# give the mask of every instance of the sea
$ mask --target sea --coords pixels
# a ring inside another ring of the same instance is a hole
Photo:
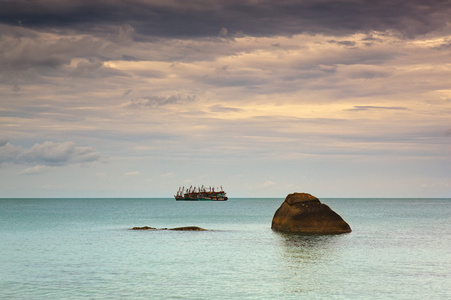
[[[172,199],[61,199],[0,199],[0,299],[410,299],[451,299],[451,199],[346,199],[327,198],[319,200],[333,209],[351,226],[352,232],[347,234],[312,236],[279,233],[271,230],[272,217],[284,198],[231,198],[227,201],[176,201]],[[168,228],[198,226],[209,231],[129,230],[141,226]]]

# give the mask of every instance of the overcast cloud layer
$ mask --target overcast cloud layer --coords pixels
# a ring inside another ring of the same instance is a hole
[[[232,197],[284,197],[292,191],[308,192],[320,197],[451,197],[451,23],[451,2],[447,1],[164,1],[34,1],[0,1],[0,197],[169,197],[182,185],[223,185]]]
[[[395,31],[410,36],[414,36],[440,30],[447,26],[451,9],[451,2],[442,0],[418,0],[404,1],[382,0],[375,1],[363,0],[282,0],[278,1],[266,0],[206,0],[194,1],[172,0],[158,1],[136,0],[122,1],[118,0],[76,1],[43,0],[39,1],[16,0],[12,1],[3,1],[0,15],[4,23],[42,28],[75,29],[83,32],[102,31],[105,26],[114,26],[119,23],[126,23],[136,28],[139,33],[146,36],[173,37],[209,37],[217,34],[222,27],[227,28],[231,33],[262,37],[267,36],[292,35],[305,33],[341,35],[359,32],[384,31]]]

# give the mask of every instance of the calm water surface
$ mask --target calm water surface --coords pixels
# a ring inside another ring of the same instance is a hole
[[[353,230],[350,234],[331,236],[301,236],[276,233],[270,229],[272,216],[284,199],[231,199],[225,202],[182,202],[171,199],[0,199],[0,299],[284,299],[451,299],[451,199],[320,199],[347,220]],[[154,231],[130,231],[133,226],[146,226],[166,228],[193,225],[213,230],[200,232]]]

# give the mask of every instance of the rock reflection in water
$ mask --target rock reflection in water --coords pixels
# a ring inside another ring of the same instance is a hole
[[[341,236],[333,235],[301,235],[282,233],[276,233],[280,242],[280,259],[283,281],[286,285],[284,287],[285,292],[291,294],[301,294],[314,296],[317,292],[326,288],[325,283],[327,282],[327,278],[331,278],[332,274],[337,272],[335,264],[340,253],[339,248],[339,243]]]
[[[282,247],[284,254],[284,256],[297,263],[304,264],[319,263],[323,260],[328,260],[335,250],[333,246],[337,236],[329,235],[303,235],[280,233]]]

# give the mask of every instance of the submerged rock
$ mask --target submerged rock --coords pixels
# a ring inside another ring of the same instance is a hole
[[[157,230],[157,228],[149,227],[150,226],[145,226],[143,227],[133,227],[132,230]]]
[[[207,229],[205,229],[195,226],[180,227],[174,228],[169,228],[171,229],[165,228],[160,228],[160,229],[152,227],[146,226],[142,227],[134,227],[130,230],[165,230],[184,231],[207,231]]]
[[[169,229],[169,230],[184,231],[207,231],[207,229],[205,229],[195,226],[188,226],[186,227],[181,227]]]
[[[351,232],[350,226],[336,213],[328,206],[320,202],[318,198],[306,193],[292,193],[287,196],[285,200],[276,212],[273,218],[271,228],[276,231],[304,234],[338,234]]]

